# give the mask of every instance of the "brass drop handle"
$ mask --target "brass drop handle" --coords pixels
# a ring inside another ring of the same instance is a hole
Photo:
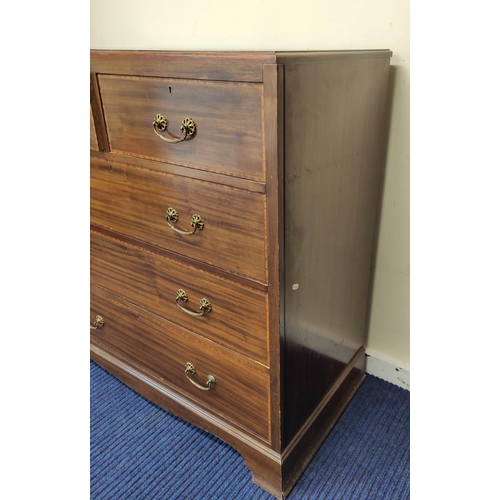
[[[192,316],[202,316],[210,312],[212,309],[211,303],[207,299],[203,298],[200,301],[200,312],[191,311],[180,304],[188,301],[188,295],[184,290],[180,289],[177,292],[176,298],[175,300],[178,307],[182,310],[188,314]]]
[[[184,136],[179,138],[177,137],[170,138],[162,135],[159,133],[167,131],[168,121],[163,114],[156,114],[153,123],[153,127],[154,131],[159,138],[166,142],[173,144],[178,143],[184,141],[188,137],[190,137],[194,135],[196,131],[196,127],[195,122],[191,118],[187,117],[182,121],[180,129]]]
[[[177,233],[183,235],[190,235],[195,234],[196,230],[201,231],[204,227],[204,220],[200,215],[196,214],[192,215],[190,224],[193,228],[193,231],[188,231],[175,227],[172,223],[178,222],[179,218],[178,212],[174,208],[170,207],[167,210],[165,217],[168,225]]]
[[[90,329],[95,330],[100,328],[104,326],[105,322],[103,317],[99,315],[96,315],[94,323],[90,325]]]
[[[201,385],[194,381],[191,377],[196,374],[196,370],[193,364],[188,361],[185,366],[185,374],[187,379],[194,385],[198,388],[206,391],[210,390],[211,386],[217,384],[216,378],[212,375],[207,375],[207,381],[205,386]]]

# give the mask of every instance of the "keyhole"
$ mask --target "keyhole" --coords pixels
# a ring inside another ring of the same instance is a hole
[[[172,94],[172,88],[173,87],[169,86],[168,87],[169,94]]]

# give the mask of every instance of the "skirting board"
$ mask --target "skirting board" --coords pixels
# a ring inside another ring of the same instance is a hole
[[[410,391],[410,366],[397,361],[367,347],[366,352],[366,372],[405,389]]]

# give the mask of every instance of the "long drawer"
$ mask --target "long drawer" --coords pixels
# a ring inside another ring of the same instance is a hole
[[[105,75],[99,75],[99,83],[111,150],[113,152],[138,156],[260,181],[264,180],[262,117],[262,86],[258,84],[218,82]],[[186,135],[181,130],[181,125],[189,117],[193,124],[186,128]],[[156,115],[162,115],[163,119],[153,127]],[[182,142],[168,143],[186,137]]]
[[[104,165],[91,162],[91,223],[138,239],[240,275],[249,277],[267,284],[266,246],[265,241],[265,195],[181,176],[119,164]],[[180,234],[175,230],[187,232],[194,234]],[[198,223],[192,219],[197,216]]]
[[[112,294],[91,285],[91,324],[98,324],[95,319],[99,315],[105,324],[91,331],[91,341],[113,352],[128,362],[156,377],[164,384],[192,399],[196,404],[247,429],[265,440],[269,440],[269,409],[270,391],[268,370],[260,365],[221,347],[216,344],[144,310],[116,299]],[[208,383],[210,378],[215,383]]]
[[[136,304],[192,331],[264,364],[268,365],[267,308],[267,293],[240,285],[199,269],[102,235],[92,230],[90,235],[91,275],[91,282],[123,297],[128,301]],[[188,299],[185,303],[176,298],[180,289],[185,291]],[[211,308],[200,309],[202,299],[208,300]]]

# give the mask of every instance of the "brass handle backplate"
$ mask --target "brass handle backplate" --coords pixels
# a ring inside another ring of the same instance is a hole
[[[177,292],[176,298],[175,300],[178,307],[182,310],[188,314],[192,316],[202,316],[207,313],[211,312],[212,308],[211,304],[205,297],[200,300],[200,312],[191,311],[180,304],[188,301],[188,295],[184,290],[180,289]]]
[[[178,222],[179,218],[178,212],[174,208],[170,207],[167,210],[165,217],[168,225],[177,233],[183,235],[190,235],[195,234],[196,230],[201,231],[204,227],[204,220],[200,215],[196,214],[192,215],[190,224],[194,229],[190,231],[183,230],[176,227],[171,224]]]
[[[187,117],[182,121],[180,129],[183,134],[183,137],[165,137],[159,133],[167,131],[168,121],[163,114],[156,114],[153,123],[153,129],[157,136],[166,142],[173,144],[181,142],[194,135],[196,131],[196,127],[195,123],[191,118]]]
[[[95,330],[100,328],[104,326],[105,322],[103,317],[99,315],[96,315],[94,323],[90,325],[90,329]]]
[[[200,385],[191,378],[196,374],[196,370],[193,364],[188,361],[185,366],[185,374],[187,379],[194,385],[198,388],[205,391],[210,390],[211,386],[217,384],[216,378],[212,375],[207,375],[207,380],[206,385]]]

